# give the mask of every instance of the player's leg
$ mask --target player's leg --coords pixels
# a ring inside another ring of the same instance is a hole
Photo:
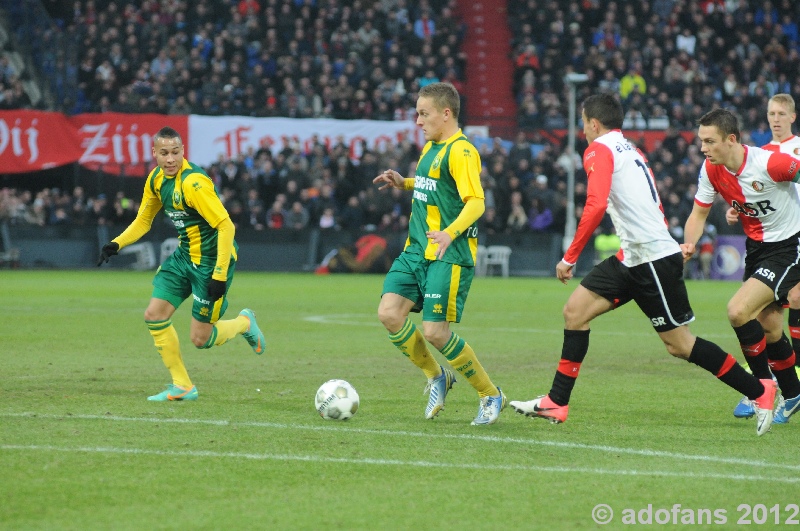
[[[431,354],[424,339],[423,335],[409,317],[410,311],[419,311],[422,306],[422,297],[415,271],[420,267],[420,263],[403,252],[394,262],[390,270],[385,277],[381,298],[378,309],[378,318],[389,333],[389,338],[394,346],[420,368],[428,379],[439,377],[442,373],[441,367]]]
[[[545,418],[554,423],[564,422],[568,416],[569,402],[583,361],[588,351],[589,344],[590,324],[593,319],[630,300],[625,284],[627,276],[626,268],[620,264],[616,257],[610,257],[594,267],[570,296],[563,309],[563,314],[565,323],[561,357],[549,393],[528,401],[513,401],[509,404],[516,411],[527,416]]]
[[[723,351],[719,346],[700,337],[693,336],[686,325],[671,330],[658,333],[670,353],[678,357],[686,360],[712,373],[723,383],[745,395],[753,408],[753,413],[757,418],[756,430],[758,435],[762,435],[768,431],[773,421],[773,410],[776,392],[776,387],[772,379],[764,379],[760,380],[745,371],[743,367],[737,363],[733,356]]]
[[[192,400],[197,398],[197,393],[189,377],[182,358],[178,335],[170,319],[184,299],[191,294],[191,285],[185,272],[186,266],[177,255],[181,253],[175,253],[164,262],[154,278],[152,296],[144,315],[144,319],[153,338],[155,346],[172,378],[172,382],[164,392],[148,397],[152,401],[183,400]]]
[[[736,334],[747,362],[754,376],[759,380],[771,378],[766,351],[767,341],[763,326],[757,319],[758,316],[765,307],[774,301],[773,291],[768,285],[754,277],[747,279],[730,300],[727,307],[728,319]]]
[[[796,354],[800,353],[800,284],[796,284],[788,293],[787,298],[789,307],[788,316],[788,323],[793,350]],[[796,371],[800,372],[800,355],[797,355],[795,361]]]
[[[428,381],[424,392],[429,394],[428,402],[425,411],[425,418],[430,419],[435,417],[443,410],[447,393],[455,381],[455,374],[441,367],[432,355],[422,333],[409,317],[410,311],[420,311],[422,307],[422,296],[419,286],[420,281],[414,271],[422,274],[421,263],[403,252],[394,262],[384,281],[382,294],[378,309],[378,318],[389,333],[389,338],[393,345],[416,366],[421,369]]]
[[[423,323],[425,339],[444,355],[449,365],[475,389],[479,397],[479,411],[472,425],[482,425],[493,424],[506,404],[506,399],[502,392],[492,381],[479,360],[473,348],[462,338],[450,329],[450,322],[460,322],[474,275],[474,268],[438,261],[429,262],[425,277],[425,288],[423,308]]]
[[[767,341],[766,350],[770,368],[780,390],[779,404],[775,411],[774,424],[785,424],[794,413],[800,409],[800,380],[795,369],[796,355],[788,338],[783,331],[783,306],[777,303],[772,303],[761,312],[758,319],[764,328]]]
[[[235,271],[236,261],[231,259],[228,272],[228,279],[225,295],[212,304],[209,302],[206,290],[213,268],[206,266],[201,266],[192,270],[193,316],[190,333],[192,342],[197,348],[206,349],[224,344],[234,337],[242,334],[256,354],[263,354],[265,346],[265,339],[256,321],[254,312],[249,309],[243,309],[235,319],[221,320],[228,307],[227,293],[232,283]]]

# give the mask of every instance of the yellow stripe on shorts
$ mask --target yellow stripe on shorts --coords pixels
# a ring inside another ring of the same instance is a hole
[[[453,264],[451,272],[450,291],[449,289],[448,299],[446,321],[455,323],[457,315],[457,307],[456,302],[460,284],[461,265]]]

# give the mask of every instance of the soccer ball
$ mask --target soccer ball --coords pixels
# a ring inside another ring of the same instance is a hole
[[[322,384],[316,393],[315,398],[315,407],[320,416],[325,419],[342,420],[347,420],[355,414],[359,406],[359,395],[350,383],[344,380],[338,379],[332,379]]]

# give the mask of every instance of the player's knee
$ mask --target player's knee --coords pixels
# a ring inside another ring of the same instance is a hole
[[[398,312],[392,309],[379,306],[378,311],[378,318],[387,330],[394,331],[398,330],[403,325],[405,318]]]
[[[149,322],[158,321],[162,321],[168,319],[169,315],[165,313],[149,307],[144,311],[144,320]]]
[[[450,338],[450,330],[443,330],[439,328],[431,329],[431,327],[426,327],[423,332],[424,337],[426,341],[435,346],[438,345],[444,346]]]
[[[576,329],[580,327],[583,323],[583,319],[581,317],[581,313],[578,308],[568,302],[563,308],[562,312],[566,329]]]
[[[744,310],[741,306],[735,305],[729,303],[727,307],[727,314],[729,322],[733,327],[738,327],[743,325],[750,321],[750,317]]]
[[[795,289],[798,287],[794,287],[787,295],[787,299],[790,309],[800,309],[800,290]]]
[[[669,342],[665,342],[665,347],[668,353],[673,356],[687,361],[692,351],[683,346],[675,343]]]
[[[191,332],[191,340],[193,344],[196,348],[208,348],[207,344],[210,337],[210,333],[196,332]]]

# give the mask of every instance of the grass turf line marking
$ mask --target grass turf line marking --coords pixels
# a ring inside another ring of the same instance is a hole
[[[606,475],[668,477],[700,479],[720,479],[740,481],[762,481],[786,483],[800,483],[800,478],[788,478],[754,475],[660,471],[620,470],[579,467],[558,467],[527,465],[512,465],[469,463],[447,463],[423,461],[409,461],[385,459],[324,457],[311,455],[261,454],[205,451],[174,451],[150,450],[134,448],[94,447],[61,447],[46,445],[16,445],[2,444],[0,450],[15,451],[36,451],[138,455],[151,455],[175,457],[204,457],[283,461],[294,461],[386,466],[411,466],[428,468],[432,467],[449,468],[453,467],[486,470],[550,472],[559,473],[584,473]]]
[[[329,325],[382,327],[374,314],[329,314],[327,315],[316,315],[303,317],[304,321],[320,324]],[[460,328],[466,330],[474,330],[513,333],[555,334],[559,335],[563,334],[563,329],[558,327],[541,329],[537,328],[521,328],[490,326],[474,326],[459,324]],[[639,331],[592,330],[593,335],[651,337],[655,335],[645,327]],[[702,337],[720,339],[732,339],[732,334],[704,333]]]
[[[761,460],[749,460],[738,458],[709,456],[693,454],[685,454],[655,450],[615,447],[611,446],[536,440],[519,438],[508,438],[485,435],[457,434],[440,434],[420,432],[381,430],[348,427],[320,426],[248,421],[242,422],[222,420],[200,419],[125,417],[106,415],[85,415],[81,414],[61,415],[27,413],[0,413],[0,417],[14,417],[68,420],[72,419],[85,420],[104,420],[120,422],[136,422],[192,424],[265,428],[358,433],[372,435],[471,440],[495,443],[521,444],[596,451],[612,453],[676,459],[680,460],[774,468],[792,471],[800,471],[800,466],[766,462]]]

